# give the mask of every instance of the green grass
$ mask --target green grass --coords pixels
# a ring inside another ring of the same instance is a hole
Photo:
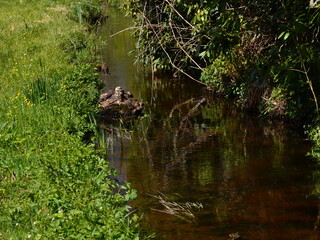
[[[99,84],[94,69],[90,63],[95,49],[94,34],[87,30],[87,25],[78,17],[75,1],[1,0],[0,11],[0,57],[1,61],[0,84],[0,239],[142,239],[138,224],[138,216],[128,213],[130,208],[126,203],[136,196],[135,191],[126,186],[120,186],[108,177],[113,174],[104,158],[99,157],[93,144],[82,142],[85,134],[95,129],[96,102]],[[77,1],[80,6],[89,6],[90,1]],[[125,188],[126,194],[120,194],[118,188]],[[92,2],[96,8],[101,1]]]

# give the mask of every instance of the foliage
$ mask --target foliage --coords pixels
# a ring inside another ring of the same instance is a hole
[[[103,16],[103,11],[102,6],[104,2],[103,0],[82,0],[80,1],[74,1],[73,10],[73,12],[71,16],[74,20],[77,20],[81,25],[85,22],[90,24],[94,24],[98,23]]]
[[[201,79],[206,85],[222,94],[229,96],[237,96],[243,107],[247,109],[261,109],[260,113],[289,118],[303,119],[318,114],[318,105],[319,85],[316,80],[319,73],[316,69],[319,64],[319,33],[320,11],[319,6],[303,0],[277,1],[259,1],[255,0],[227,1],[189,1],[185,0],[169,1],[147,1],[143,0],[131,1],[127,0],[127,10],[134,17],[137,28],[136,33],[138,40],[137,52],[141,62],[153,65],[155,69],[173,70],[198,80],[198,74],[202,75]],[[277,95],[280,104],[281,112],[278,107],[273,111],[269,103],[276,89],[281,89],[281,95]]]
[[[95,49],[93,33],[88,32],[85,26],[73,21],[74,1],[61,0],[51,1],[35,1],[2,0],[0,8],[0,55],[2,61],[0,75],[1,86],[0,91],[0,216],[0,238],[9,239],[142,239],[138,224],[138,216],[130,212],[129,201],[135,198],[136,192],[127,185],[123,186],[110,178],[114,173],[90,141],[86,144],[83,140],[87,133],[95,130],[96,100],[99,94],[99,81],[94,68],[90,63]],[[83,6],[92,2],[86,1],[76,1]]]
[[[105,3],[106,1],[108,5],[112,7],[117,7],[115,8],[123,9],[124,3],[125,5],[126,0],[106,0]]]
[[[259,111],[261,115],[297,120],[305,124],[314,123],[308,132],[310,139],[315,143],[311,154],[318,160],[320,157],[319,97],[320,89],[319,79],[320,51],[319,31],[320,17],[320,1],[290,0],[270,1],[248,0],[209,1],[169,0],[158,1],[136,0],[127,0],[127,10],[135,20],[136,30],[135,34],[138,40],[137,52],[140,61],[146,64],[152,64],[154,69],[161,69],[179,72],[196,80],[200,74],[200,80],[216,93],[230,97],[236,97],[241,106],[250,110]],[[320,188],[317,186],[315,190],[319,196]]]

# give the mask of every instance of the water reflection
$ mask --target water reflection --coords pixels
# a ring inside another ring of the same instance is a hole
[[[126,177],[140,193],[140,198],[135,202],[135,206],[145,212],[146,223],[150,223],[150,227],[157,230],[163,239],[220,239],[225,239],[228,234],[235,231],[240,233],[248,239],[316,239],[317,233],[312,230],[317,217],[317,200],[309,196],[312,189],[312,180],[310,176],[313,167],[305,156],[310,147],[306,142],[287,133],[278,133],[274,126],[260,126],[258,119],[251,119],[224,107],[225,103],[215,102],[204,107],[195,115],[190,118],[190,125],[179,133],[180,122],[184,115],[170,119],[170,123],[164,124],[167,119],[152,119],[144,120],[138,123],[126,150],[128,154],[127,158],[119,160],[126,163]],[[176,218],[149,210],[160,206],[148,194],[155,194],[159,191],[166,194],[179,202],[201,202],[205,207],[198,215],[198,225],[185,223]]]
[[[106,78],[107,86],[113,87],[119,85],[132,92],[134,96],[145,101],[147,117],[140,119],[121,131],[118,136],[114,133],[107,136],[112,140],[107,153],[111,166],[118,170],[121,180],[128,180],[138,192],[139,198],[132,204],[144,215],[143,228],[157,232],[157,239],[171,240],[228,239],[230,233],[237,233],[244,239],[282,239],[319,239],[318,231],[314,229],[317,220],[319,201],[310,194],[313,188],[312,172],[315,166],[305,154],[310,150],[310,144],[282,125],[269,124],[256,117],[249,116],[236,110],[232,102],[215,99],[208,100],[205,106],[200,100],[205,96],[202,87],[194,82],[184,79],[180,80],[170,79],[166,76],[158,76],[154,78],[132,66],[132,59],[127,56],[127,52],[132,48],[134,42],[128,43],[129,36],[120,34],[110,42],[103,58],[108,61],[111,75]],[[153,210],[163,207],[151,194],[158,195],[160,191],[172,200],[181,203],[190,202],[199,202],[203,204],[203,210],[195,213],[197,222],[188,222],[174,216]],[[103,31],[106,35],[118,30],[119,26],[127,26],[128,21],[117,14],[110,16]]]

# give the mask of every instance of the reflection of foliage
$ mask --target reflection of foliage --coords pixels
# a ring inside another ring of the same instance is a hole
[[[235,167],[245,166],[248,160],[258,154],[262,154],[255,150],[255,147],[270,146],[278,151],[270,152],[273,166],[280,169],[282,165],[282,155],[284,150],[285,134],[282,123],[275,126],[270,124],[262,128],[256,129],[256,124],[255,119],[251,119],[243,118],[233,106],[218,100],[201,107],[194,115],[187,116],[189,112],[196,104],[199,100],[192,99],[174,106],[168,113],[168,117],[164,119],[159,120],[151,118],[143,119],[137,123],[137,132],[132,132],[131,145],[135,152],[142,154],[142,158],[148,159],[154,166],[163,164],[170,167],[155,171],[155,175],[159,176],[159,182],[165,182],[164,178],[169,177],[170,171],[175,170],[187,178],[185,170],[192,166],[193,169],[192,178],[197,184],[204,187],[214,183],[217,179],[217,175],[230,175]],[[215,162],[221,162],[221,166],[218,170],[214,165]],[[255,135],[260,136],[259,143],[255,140]],[[158,160],[158,153],[163,157]]]
[[[320,126],[317,126],[308,131],[309,136],[311,139],[313,143],[313,145],[312,149],[310,153],[310,156],[314,157],[318,163],[320,160]],[[320,197],[320,169],[318,164],[317,167],[314,172],[313,174],[313,178],[315,183],[315,186],[312,193],[318,197]],[[319,208],[318,219],[315,227],[319,228],[320,226],[320,210]]]
[[[161,99],[168,105],[165,112],[162,108],[161,114],[142,119],[136,123],[130,142],[123,137],[123,142],[129,143],[118,147],[119,151],[114,154],[115,158],[123,159],[120,166],[128,180],[132,182],[142,197],[135,204],[146,209],[145,214],[149,222],[159,222],[159,220],[177,223],[177,219],[171,215],[148,211],[151,203],[152,209],[169,212],[173,214],[179,214],[180,209],[174,205],[172,212],[160,203],[158,199],[150,198],[147,193],[159,195],[156,191],[164,193],[167,197],[166,201],[175,202],[182,205],[188,201],[204,203],[204,209],[196,214],[197,220],[200,224],[228,229],[226,240],[229,233],[241,230],[237,229],[228,230],[234,221],[243,222],[244,225],[258,222],[274,226],[272,222],[279,217],[279,212],[290,212],[290,219],[299,219],[306,202],[304,191],[301,202],[296,203],[296,196],[300,196],[300,179],[304,180],[304,166],[297,165],[301,169],[297,172],[295,159],[300,163],[303,157],[299,155],[304,149],[302,145],[296,145],[286,138],[286,130],[282,124],[259,124],[261,119],[250,117],[236,110],[233,104],[217,99],[200,108],[196,113],[188,117],[188,125],[181,124],[183,119],[196,104],[196,99],[191,100],[187,97],[179,101],[175,98],[165,99],[158,97],[157,106],[161,106]],[[298,217],[291,215],[293,199],[294,205],[299,204]],[[162,96],[161,82],[159,78],[154,94]],[[176,92],[177,88],[168,87],[165,92],[169,95]],[[179,193],[184,199],[176,197],[173,193]],[[181,136],[175,139],[177,132]],[[155,107],[154,112],[160,110]],[[257,236],[261,237],[257,229]]]

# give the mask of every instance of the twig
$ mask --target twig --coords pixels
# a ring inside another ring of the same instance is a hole
[[[185,75],[189,78],[203,85],[207,86],[208,85],[196,79],[187,73],[177,66],[176,66],[172,60],[172,59],[169,54],[164,47],[163,44],[159,43],[159,44],[163,51],[166,55],[168,57],[169,61],[173,68],[177,69],[177,70]],[[150,27],[151,25],[151,28],[157,38],[160,39],[160,38],[157,32],[153,27],[150,21],[145,15],[144,13],[143,16],[145,19],[149,24]]]
[[[142,27],[140,26],[136,26],[138,27],[133,26],[135,27],[129,27],[121,30],[111,35],[110,34],[110,38],[115,36],[123,32],[135,29],[139,29]]]
[[[202,69],[199,65],[188,53],[181,45],[175,34],[174,30],[173,29],[172,23],[172,19],[171,15],[173,14],[170,14],[169,19],[169,24],[171,28],[172,33],[174,38],[175,39],[178,46],[185,54],[201,71],[204,71],[203,68]]]
[[[309,77],[308,73],[310,69],[307,70],[305,64],[303,60],[301,63],[301,64],[304,70],[294,69],[288,69],[294,71],[301,73],[303,73],[305,76],[308,84],[313,96],[316,107],[316,111],[318,115],[319,112],[319,109],[317,97],[314,91],[312,82],[310,78]]]
[[[165,2],[167,2],[172,9],[176,12],[179,17],[191,27],[194,29],[195,27],[182,16],[174,7],[168,0],[165,0]]]
[[[152,27],[162,29],[169,28],[169,26],[165,26],[160,24],[156,24],[144,25],[143,24],[140,26],[135,26],[126,28],[119,31],[109,36],[112,37],[113,37],[123,32],[132,30],[137,29],[143,29],[144,27],[148,28],[152,26]],[[189,28],[175,27],[176,29],[183,30],[189,30]]]

